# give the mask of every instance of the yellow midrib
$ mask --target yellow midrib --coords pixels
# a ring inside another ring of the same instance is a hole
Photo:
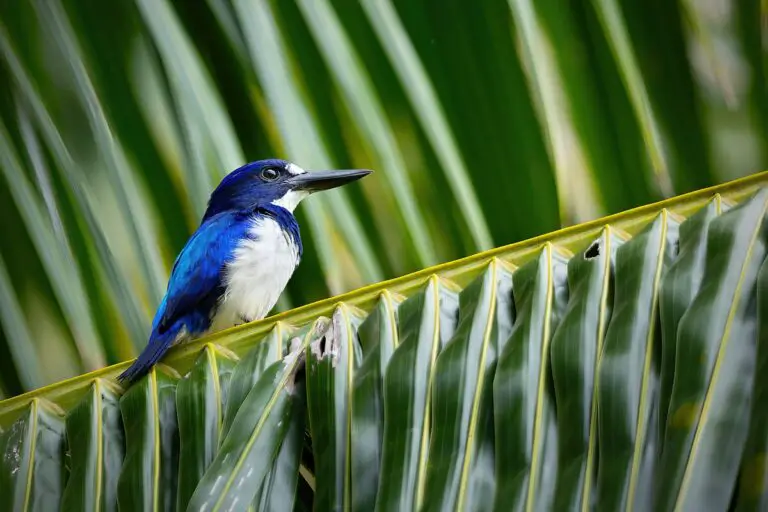
[[[604,247],[604,271],[600,302],[600,309],[597,328],[597,337],[593,370],[593,388],[590,418],[590,425],[587,458],[585,465],[585,479],[582,491],[582,501],[581,508],[582,512],[588,512],[590,508],[590,500],[592,481],[592,474],[594,462],[594,454],[596,447],[597,413],[597,398],[599,374],[598,370],[605,333],[604,327],[611,272],[611,226],[606,226],[604,233],[605,242]]]
[[[102,408],[103,406],[100,379],[94,380],[94,386],[96,410],[96,461],[95,489],[94,510],[96,511],[100,510],[102,486],[103,456],[103,422]]]
[[[210,367],[215,399],[217,426],[217,434],[216,445],[220,444],[223,427],[223,415],[222,410],[223,406],[221,398],[221,389],[219,377],[218,363],[216,356],[215,347],[211,344],[207,344],[205,348],[206,354]]]
[[[154,431],[154,444],[153,477],[154,483],[152,491],[153,493],[153,510],[158,511],[159,507],[160,481],[160,433],[159,402],[156,370],[154,367],[150,372],[150,385]]]
[[[29,432],[30,438],[30,442],[29,459],[27,475],[27,482],[23,506],[23,510],[25,511],[29,510],[29,504],[34,470],[36,444],[37,438],[38,417],[39,411],[39,400],[36,398],[32,400],[30,409],[32,418],[31,427]]]
[[[669,217],[667,210],[661,210],[662,222],[659,247],[657,255],[657,262],[653,285],[649,324],[646,342],[640,397],[637,412],[637,422],[636,429],[637,433],[633,449],[632,462],[627,500],[625,510],[631,512],[634,508],[634,501],[641,460],[641,452],[645,442],[648,421],[643,418],[643,412],[647,401],[648,379],[652,357],[653,346],[657,317],[656,313],[658,304],[658,292],[664,261],[664,254],[667,244],[667,236]]]
[[[425,400],[424,419],[418,457],[415,501],[417,508],[421,508],[422,504],[426,473],[425,464],[427,456],[426,452],[428,448],[428,439],[431,428],[431,392],[434,376],[434,367],[437,355],[437,348],[439,344],[440,326],[440,279],[436,276],[432,276],[430,280],[433,290],[434,311],[433,318],[434,333],[433,334],[431,358],[427,383],[427,391]]]
[[[534,417],[532,447],[532,452],[526,501],[526,512],[532,512],[534,508],[534,501],[540,455],[537,445],[539,440],[543,412],[544,392],[546,368],[545,362],[549,349],[549,339],[553,292],[552,252],[553,248],[552,243],[546,243],[544,248],[546,252],[547,274],[547,289],[544,316],[544,325],[541,342],[541,356],[537,388],[536,412]]]
[[[466,489],[468,484],[469,468],[471,460],[477,421],[479,413],[479,404],[482,393],[485,373],[485,363],[487,352],[487,348],[492,330],[494,316],[496,308],[497,282],[497,268],[499,264],[498,260],[493,259],[489,266],[491,273],[490,292],[488,314],[486,320],[486,327],[484,332],[481,353],[478,370],[477,384],[474,392],[472,411],[468,428],[468,433],[465,446],[459,490],[457,502],[457,506],[460,510],[464,510],[464,503],[466,496]]]
[[[338,308],[343,312],[344,320],[347,332],[346,346],[347,358],[347,369],[346,394],[347,396],[345,440],[346,449],[345,458],[344,491],[344,502],[343,506],[344,510],[351,510],[351,456],[352,452],[351,441],[352,415],[352,400],[354,369],[354,351],[353,342],[355,334],[352,329],[348,311],[346,305],[342,303]]]

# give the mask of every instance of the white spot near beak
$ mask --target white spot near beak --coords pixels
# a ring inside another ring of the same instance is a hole
[[[272,202],[272,204],[282,207],[291,212],[293,212],[297,205],[305,198],[310,195],[310,191],[300,190],[292,190],[287,192],[284,196]],[[306,173],[307,171],[300,167],[292,163],[287,163],[286,168],[287,172],[293,176],[300,175]]]
[[[292,190],[287,192],[284,196],[272,202],[272,204],[282,207],[291,212],[293,212],[297,205],[305,198],[309,195],[309,192],[304,190]]]
[[[306,173],[307,171],[296,165],[292,163],[288,163],[286,167],[286,169],[290,174],[295,176],[298,175]]]

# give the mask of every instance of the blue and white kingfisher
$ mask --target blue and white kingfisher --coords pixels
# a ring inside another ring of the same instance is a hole
[[[299,202],[313,192],[337,187],[368,175],[370,170],[341,170],[310,172],[284,160],[272,159],[249,163],[228,174],[211,194],[206,211],[199,227],[189,239],[174,263],[167,289],[154,318],[148,344],[134,362],[118,379],[130,384],[145,374],[173,344],[239,324],[263,318],[271,311],[300,261],[302,249],[299,227],[292,212]]]

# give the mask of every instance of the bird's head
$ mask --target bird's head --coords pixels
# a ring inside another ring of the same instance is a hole
[[[307,171],[292,163],[277,159],[269,159],[249,163],[233,171],[224,178],[211,195],[205,217],[205,219],[223,211],[234,210],[245,210],[271,204],[280,206],[292,212],[302,199],[317,191],[331,189],[361,178],[373,172],[365,169],[318,171]]]

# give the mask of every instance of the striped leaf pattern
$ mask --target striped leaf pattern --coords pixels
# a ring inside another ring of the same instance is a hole
[[[119,389],[107,380],[94,379],[91,388],[78,405],[69,412],[66,419],[66,430],[71,469],[62,498],[62,510],[99,510],[112,511],[117,510],[117,485],[124,457],[125,441],[119,406]]]
[[[359,183],[308,198],[296,211],[305,248],[303,261],[276,306],[278,312],[404,274],[768,168],[768,100],[763,37],[764,1],[731,2],[719,10],[691,0],[636,2],[608,0],[485,0],[481,3],[399,0],[130,0],[92,5],[74,0],[35,0],[0,3],[0,118],[0,216],[4,221],[0,252],[0,353],[10,356],[0,372],[0,397],[13,395],[135,357],[142,348],[176,255],[198,224],[211,191],[224,175],[250,161],[279,156],[308,169],[369,168],[376,172]],[[668,402],[669,383],[662,374],[663,402]]]
[[[125,363],[0,402],[0,498],[4,510],[372,510],[761,510],[765,504],[765,290],[768,260],[768,173],[428,269],[176,347],[160,365],[126,391],[112,381]]]

